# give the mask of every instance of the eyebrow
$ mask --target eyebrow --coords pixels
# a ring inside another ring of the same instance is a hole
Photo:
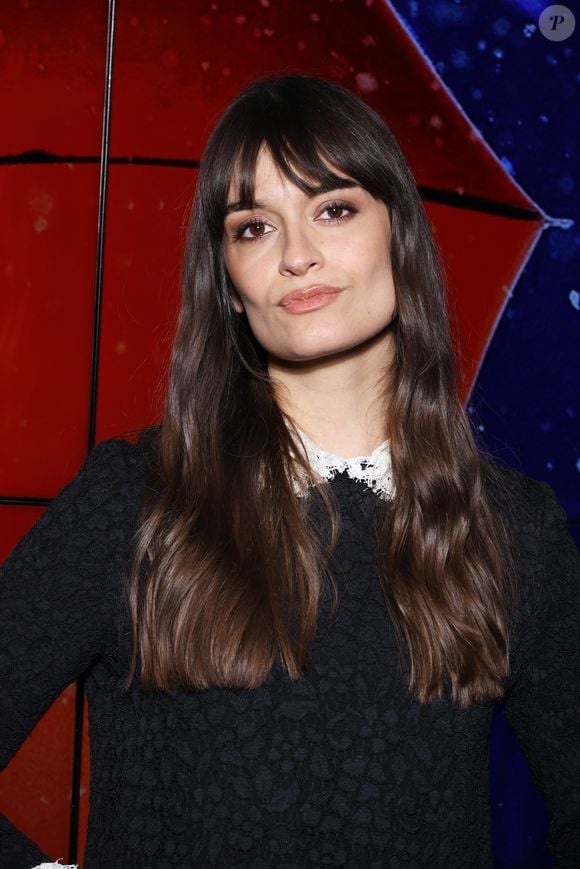
[[[310,194],[307,194],[308,198],[313,198],[320,195],[338,190],[351,188],[360,186],[356,181],[345,178],[341,183],[337,183],[331,182],[320,186]],[[251,202],[245,202],[238,200],[227,204],[226,209],[226,216],[237,212],[255,209],[268,209],[268,204],[262,200],[255,200]]]
[[[263,201],[259,200],[255,200],[252,202],[245,202],[239,201],[228,203],[226,209],[226,216],[232,213],[248,210],[257,209],[264,209],[268,206]]]

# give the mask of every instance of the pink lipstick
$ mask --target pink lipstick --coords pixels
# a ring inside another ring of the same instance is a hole
[[[339,288],[325,285],[317,285],[304,290],[297,290],[287,294],[283,297],[278,304],[290,313],[301,313],[317,309],[323,307],[331,302],[341,291]]]

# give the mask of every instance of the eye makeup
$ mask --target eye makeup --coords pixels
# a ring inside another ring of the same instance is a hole
[[[240,241],[245,243],[259,240],[269,233],[265,231],[257,232],[257,234],[252,236],[245,236],[246,231],[254,229],[265,228],[269,226],[267,222],[258,218],[251,218],[238,226],[233,233],[233,240],[236,242]]]
[[[359,210],[353,203],[340,199],[333,199],[332,201],[323,203],[316,214],[315,220],[321,223],[339,224],[351,219]],[[233,242],[241,242],[245,244],[249,242],[259,241],[276,229],[265,219],[258,217],[250,217],[234,229],[231,236]],[[327,212],[329,217],[323,217]],[[250,236],[248,232],[256,233]]]
[[[357,213],[359,209],[355,207],[352,203],[340,200],[336,200],[323,206],[317,219],[321,219],[321,215],[327,212],[333,211],[343,211],[347,213],[332,216],[329,218],[322,221],[324,222],[335,223],[339,223],[349,219],[352,216]]]

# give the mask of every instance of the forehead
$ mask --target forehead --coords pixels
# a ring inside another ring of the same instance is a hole
[[[253,189],[254,194],[257,195],[256,191],[282,185],[290,185],[291,181],[284,174],[281,168],[273,159],[268,149],[262,147],[258,153],[253,169],[254,171],[250,173],[247,168],[244,174],[246,183],[250,182]],[[241,179],[242,175],[239,165],[236,165],[230,186],[230,193],[234,193],[239,194],[241,186]]]

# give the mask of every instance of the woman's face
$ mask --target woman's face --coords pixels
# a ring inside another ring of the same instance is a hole
[[[280,171],[267,151],[262,150],[257,163],[254,194],[256,207],[250,210],[239,209],[234,183],[230,191],[224,238],[225,263],[234,288],[233,302],[238,313],[245,311],[254,336],[271,357],[289,361],[306,361],[352,350],[385,330],[395,315],[395,294],[390,261],[390,220],[386,206],[360,187],[346,187],[310,196],[291,183]],[[288,304],[285,296],[296,291],[310,295],[310,300]]]

